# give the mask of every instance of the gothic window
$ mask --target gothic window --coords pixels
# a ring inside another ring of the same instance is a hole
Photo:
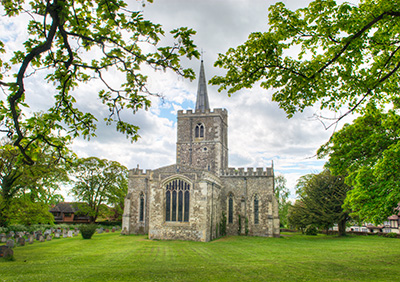
[[[258,197],[256,194],[254,197],[254,224],[259,224],[259,202]]]
[[[189,184],[183,180],[175,179],[166,184],[165,189],[166,189],[165,208],[166,214],[165,212],[166,218],[165,216],[166,221],[183,222],[189,222],[189,214],[190,188],[190,184]]]
[[[144,195],[142,192],[140,195],[140,200],[139,215],[139,221],[142,221],[140,222],[144,221]]]
[[[198,123],[195,128],[195,138],[204,138],[204,125],[200,123]]]
[[[233,223],[233,195],[231,194],[229,195],[228,206],[228,223]]]

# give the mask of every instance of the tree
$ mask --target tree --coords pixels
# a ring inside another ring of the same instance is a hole
[[[290,202],[288,200],[290,193],[286,186],[287,181],[285,177],[282,175],[278,175],[275,179],[275,187],[274,185],[275,193],[275,197],[277,198],[278,202],[278,206],[280,222],[281,227],[287,227],[288,223],[287,216],[288,218],[288,210],[290,206]]]
[[[128,110],[133,112],[150,107],[149,95],[153,94],[146,88],[147,76],[140,71],[144,64],[158,70],[169,69],[184,77],[194,79],[194,72],[190,69],[183,69],[180,64],[180,58],[185,56],[189,59],[200,56],[190,37],[196,33],[191,29],[183,27],[170,31],[175,41],[174,46],[157,47],[164,32],[160,25],[143,19],[141,12],[130,11],[123,0],[96,0],[92,1],[74,0],[2,0],[0,4],[8,17],[13,17],[18,21],[25,13],[31,18],[27,27],[29,37],[24,44],[24,49],[15,51],[13,57],[7,62],[0,59],[0,85],[7,96],[6,100],[0,100],[0,120],[1,130],[14,138],[14,145],[19,148],[28,163],[32,164],[34,160],[30,155],[28,150],[32,141],[39,139],[46,143],[57,146],[63,144],[54,144],[48,133],[54,131],[64,131],[73,137],[81,135],[86,138],[94,135],[97,118],[91,112],[83,112],[75,106],[79,96],[74,90],[93,79],[100,81],[104,87],[99,93],[99,98],[108,110],[108,115],[104,118],[108,124],[114,123],[117,130],[137,141],[139,127],[121,119],[121,111]],[[55,85],[54,96],[48,99],[54,99],[54,106],[46,110],[47,124],[36,132],[25,132],[20,124],[24,122],[23,114],[26,108],[25,97],[32,94],[32,89],[25,89],[25,81],[27,77],[43,73],[47,76],[45,82]],[[126,78],[120,86],[106,79],[105,73],[112,70]],[[7,45],[0,41],[0,53],[5,53]]]
[[[296,200],[294,204],[289,207],[288,212],[288,224],[291,228],[300,229],[303,234],[305,229],[310,223],[309,215],[304,205],[304,203],[299,200]]]
[[[295,215],[296,217],[301,219],[300,226],[312,224],[325,229],[328,229],[336,223],[338,224],[339,234],[344,236],[345,232],[346,222],[349,217],[348,212],[342,208],[346,195],[350,188],[344,182],[344,177],[332,175],[329,170],[325,170],[318,174],[307,175],[299,179],[297,184],[298,194],[300,198],[299,203],[290,211],[291,216]],[[292,217],[289,222],[293,222],[295,221]]]
[[[71,190],[71,194],[81,201],[87,204],[88,209],[87,212],[91,219],[91,222],[95,222],[99,214],[102,204],[114,205],[118,205],[121,197],[125,197],[127,190],[128,169],[117,162],[93,157],[89,158],[79,159],[76,165],[74,174],[77,179],[74,186]]]
[[[27,197],[22,200],[13,202],[14,198],[19,200],[25,194],[29,194],[30,202],[35,202],[47,205],[57,200],[61,196],[56,194],[60,184],[68,182],[68,177],[67,173],[68,167],[65,161],[57,158],[58,153],[53,146],[40,146],[36,143],[33,143],[31,149],[35,153],[31,155],[35,160],[34,165],[29,165],[25,162],[23,157],[19,150],[12,145],[10,140],[4,141],[4,145],[0,147],[0,195],[1,199],[0,204],[0,226],[4,226],[10,224],[9,220],[11,212],[11,206],[20,203],[26,203]],[[63,154],[66,158],[69,154],[65,149]]]
[[[321,109],[338,110],[345,106],[349,111],[338,119],[355,110],[362,111],[368,102],[384,105],[390,102],[398,105],[400,54],[400,44],[398,38],[400,31],[400,8],[397,1],[377,0],[360,0],[359,6],[349,3],[337,4],[332,0],[313,0],[308,7],[294,11],[288,10],[282,2],[269,7],[269,32],[253,32],[244,44],[230,49],[224,54],[220,54],[215,66],[227,69],[226,75],[212,78],[211,83],[220,86],[219,91],[228,89],[229,95],[243,88],[249,88],[259,81],[264,89],[272,88],[276,91],[271,98],[291,117],[295,113],[318,103]]]
[[[335,174],[348,175],[345,182],[354,188],[348,192],[344,207],[353,211],[352,215],[357,215],[361,221],[374,222],[378,224],[386,220],[388,216],[394,214],[400,200],[400,185],[399,181],[400,175],[400,117],[397,110],[382,111],[371,104],[367,108],[364,115],[354,120],[352,124],[347,124],[339,131],[335,133],[329,141],[319,149],[318,153],[320,157],[330,156],[326,166]]]

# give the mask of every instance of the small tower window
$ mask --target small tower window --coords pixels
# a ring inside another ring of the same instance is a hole
[[[195,138],[204,138],[204,125],[200,123],[198,123],[195,128]]]

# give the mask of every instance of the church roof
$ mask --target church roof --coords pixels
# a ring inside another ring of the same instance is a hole
[[[210,109],[207,91],[207,86],[204,69],[203,60],[201,60],[200,72],[199,79],[196,104],[195,110],[199,110],[203,112]]]

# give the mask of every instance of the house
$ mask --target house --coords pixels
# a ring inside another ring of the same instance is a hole
[[[79,207],[80,203],[61,202],[49,210],[53,215],[55,220],[55,223],[89,223],[90,221],[90,217],[86,215],[81,215],[79,212]]]

